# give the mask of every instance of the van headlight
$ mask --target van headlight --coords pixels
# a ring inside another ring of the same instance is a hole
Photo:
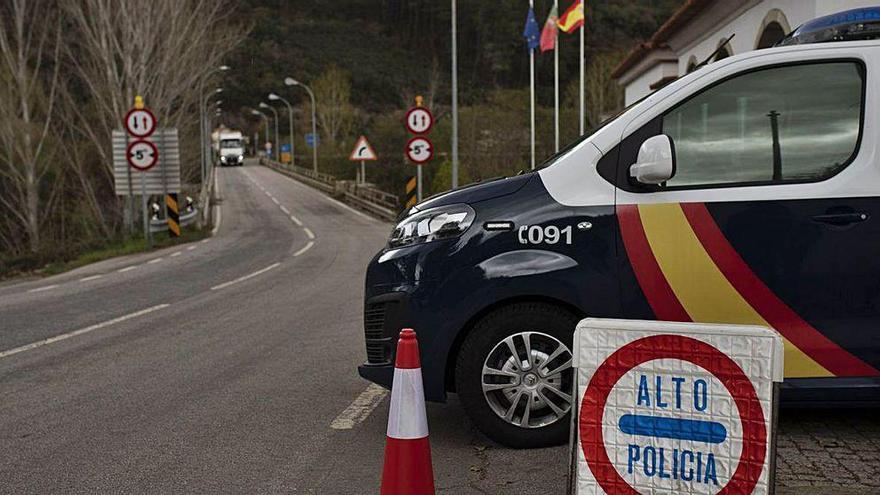
[[[434,208],[413,214],[398,223],[391,235],[388,243],[390,248],[396,248],[460,236],[468,229],[473,222],[476,213],[470,206],[463,204],[457,204]]]
[[[239,155],[238,157],[238,161],[242,162],[244,160],[244,156],[243,155]]]
[[[222,162],[226,162],[227,160],[226,156],[221,155],[220,160]]]

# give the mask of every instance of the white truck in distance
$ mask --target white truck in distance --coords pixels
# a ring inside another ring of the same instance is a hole
[[[232,166],[238,165],[239,166],[243,165],[244,157],[244,151],[243,136],[240,131],[223,130],[219,132],[217,143],[217,150],[219,157],[220,163],[223,167],[227,165]]]

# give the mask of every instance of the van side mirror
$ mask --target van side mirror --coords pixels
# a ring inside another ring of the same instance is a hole
[[[667,181],[673,177],[675,172],[675,162],[673,145],[670,138],[663,133],[645,140],[639,149],[637,162],[630,167],[630,176],[640,183],[653,185],[660,184]]]

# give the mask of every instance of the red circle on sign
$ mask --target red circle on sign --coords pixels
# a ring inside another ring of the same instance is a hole
[[[676,335],[656,335],[631,342],[613,353],[600,365],[591,379],[582,400],[579,427],[583,454],[594,477],[607,494],[639,494],[620,475],[609,459],[602,430],[605,405],[612,389],[624,374],[643,363],[657,359],[676,359],[689,362],[707,370],[721,381],[733,398],[738,410],[743,431],[743,445],[737,469],[728,484],[720,491],[719,495],[751,493],[756,485],[765,461],[767,434],[763,410],[751,382],[738,364],[715,347],[693,338]]]
[[[150,141],[142,140],[141,139],[130,142],[126,149],[126,159],[131,167],[143,172],[147,171],[156,165],[158,161],[158,150],[154,143]],[[135,163],[132,159],[132,151],[133,147],[140,144],[145,144],[152,149],[152,157],[149,164],[141,166]]]
[[[405,118],[405,124],[408,131],[413,134],[420,135],[429,133],[432,129],[434,120],[433,115],[427,107],[412,107],[407,112]],[[428,120],[427,127],[423,130],[420,131],[414,128],[411,118],[412,114],[418,111],[421,111],[427,113]]]
[[[417,136],[412,138],[407,142],[405,151],[408,159],[416,164],[420,165],[427,162],[433,158],[434,151],[432,142],[426,137],[421,136]],[[414,157],[411,153],[412,148],[411,147],[413,143],[420,140],[424,141],[428,146],[424,157]]]
[[[155,115],[147,108],[133,108],[128,111],[124,119],[127,132],[131,135],[138,138],[145,138],[151,136],[155,131],[157,127],[157,121]],[[149,115],[152,123],[150,127],[148,127],[146,132],[142,133],[137,132],[129,127],[129,117],[136,112],[143,112]]]

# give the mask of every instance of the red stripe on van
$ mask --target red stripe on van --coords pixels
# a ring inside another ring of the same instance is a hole
[[[880,376],[880,372],[833,342],[803,319],[764,284],[762,280],[755,274],[728,241],[703,203],[682,203],[681,208],[697,237],[716,265],[732,285],[753,308],[774,328],[793,344],[822,366],[837,376]]]
[[[640,286],[656,318],[667,321],[688,322],[692,321],[670,286],[663,273],[652,251],[644,231],[637,205],[618,205],[616,209],[624,245],[631,265]]]

